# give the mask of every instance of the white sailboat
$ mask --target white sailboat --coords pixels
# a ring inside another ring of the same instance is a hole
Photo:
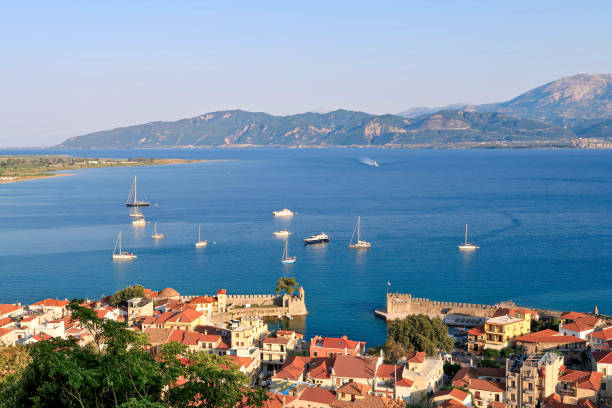
[[[198,239],[195,244],[195,247],[198,248],[206,247],[207,245],[207,240],[201,240],[201,227],[202,226],[198,225]]]
[[[141,216],[132,220],[132,225],[140,227],[141,226],[145,226],[146,224],[146,219],[145,221],[144,215],[141,214]]]
[[[112,256],[113,260],[131,260],[137,258],[137,256],[133,253],[125,251],[122,250],[122,232],[120,231],[118,235],[118,237],[116,241]]]
[[[275,237],[284,238],[290,237],[288,236],[292,234],[289,230],[287,230],[286,228],[280,231],[276,231],[273,233]]]
[[[358,216],[358,218],[357,223],[353,232],[349,246],[350,249],[367,249],[371,248],[371,243],[366,241],[361,240],[360,235],[360,216]],[[355,236],[355,231],[357,235],[357,241],[353,243],[353,239]]]
[[[290,217],[294,215],[294,212],[286,208],[283,209],[278,211],[273,211],[273,215],[276,217]]]
[[[130,213],[130,217],[135,218],[140,218],[144,217],[143,213],[139,210],[138,206],[134,206],[131,208],[133,208],[131,212]]]
[[[466,223],[465,228],[465,237],[464,244],[459,244],[458,248],[463,251],[470,251],[475,250],[480,248],[480,247],[472,243],[468,243],[468,238],[467,240],[468,232],[468,226]]]
[[[150,204],[149,202],[145,201],[138,201],[137,196],[137,181],[136,176],[134,176],[133,183],[127,200],[126,201],[126,206],[130,207],[149,206]]]
[[[295,263],[296,259],[296,256],[290,257],[289,258],[288,249],[288,241],[289,240],[285,241],[285,246],[281,260],[281,263],[286,264],[290,264]]]
[[[165,238],[165,235],[157,232],[157,223],[155,223],[155,227],[154,234],[152,236],[153,239],[161,239]]]

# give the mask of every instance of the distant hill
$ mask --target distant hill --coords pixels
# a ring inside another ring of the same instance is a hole
[[[338,110],[327,113],[308,113],[286,116],[275,116],[264,113],[247,112],[240,110],[230,110],[209,113],[192,118],[171,122],[155,122],[103,131],[70,138],[56,147],[65,148],[122,148],[155,147],[240,146],[248,145],[297,147],[302,146],[387,146],[392,145],[442,147],[449,146],[468,146],[486,144],[513,144],[526,145],[548,143],[564,145],[576,136],[572,131],[530,119],[522,119],[494,112],[479,112],[463,110],[446,110],[413,118],[407,118],[396,115],[374,115],[361,112]]]
[[[586,125],[594,125],[597,120],[612,119],[612,74],[579,74],[574,76],[562,78],[531,90],[505,102],[494,104],[483,105],[476,108],[481,111],[494,111],[518,117],[532,119],[577,129]]]
[[[443,107],[415,107],[399,113],[397,114],[400,116],[411,118],[423,115],[432,114],[442,110],[460,110],[468,105],[464,103],[457,103],[455,104],[447,105]]]

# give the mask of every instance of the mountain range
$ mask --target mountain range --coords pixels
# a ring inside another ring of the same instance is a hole
[[[355,146],[454,147],[492,146],[497,147],[572,146],[573,140],[579,137],[584,138],[612,139],[612,74],[581,74],[554,81],[529,91],[506,102],[474,106],[458,104],[440,108],[414,108],[397,115],[376,115],[342,109],[326,113],[308,113],[285,116],[276,116],[265,113],[230,110],[207,113],[196,117],[170,122],[156,122],[107,130],[70,138],[56,147],[63,148],[130,148],[234,146],[286,146],[290,147]]]

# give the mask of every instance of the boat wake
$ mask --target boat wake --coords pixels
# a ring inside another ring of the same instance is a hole
[[[366,157],[359,157],[361,158],[357,158],[357,161],[365,165],[371,166],[374,167],[378,167],[379,165],[376,161],[370,158]]]

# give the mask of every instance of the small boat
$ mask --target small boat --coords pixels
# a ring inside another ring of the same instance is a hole
[[[207,240],[201,240],[201,228],[199,224],[198,227],[198,239],[195,244],[195,247],[198,248],[206,247],[208,243]]]
[[[157,223],[155,223],[155,227],[154,234],[152,236],[153,239],[161,239],[165,238],[165,235],[157,232]]]
[[[134,176],[133,183],[127,200],[126,201],[126,206],[129,207],[150,206],[150,203],[146,201],[138,201],[137,196],[137,181],[136,176]]]
[[[464,244],[461,244],[458,246],[459,250],[464,251],[470,251],[475,250],[480,248],[480,247],[472,243],[468,243],[467,237],[468,235],[468,226],[466,223],[465,228],[465,237]]]
[[[272,234],[277,237],[283,237],[285,238],[292,234],[292,233],[285,228],[286,229],[284,229],[280,231],[276,231]]]
[[[322,232],[323,233],[316,234],[304,239],[303,242],[304,240],[305,245],[321,243],[327,243],[331,240],[330,239],[328,235]]]
[[[360,239],[360,216],[358,216],[358,218],[357,223],[353,232],[349,246],[350,249],[370,249],[371,247],[371,243]],[[357,241],[353,243],[353,239],[355,236],[355,231],[357,234]]]
[[[122,251],[122,232],[119,232],[118,237],[116,241],[115,247],[113,251],[113,255],[112,256],[113,260],[131,260],[137,258],[137,256],[133,253],[125,251]]]
[[[374,160],[373,165],[374,167],[378,167],[380,165],[375,161]]]
[[[142,214],[136,205],[130,213],[130,217],[135,218],[139,218],[144,217],[143,212]]]
[[[132,225],[135,226],[144,226],[146,225],[146,221],[143,215],[142,217],[132,220]]]
[[[289,217],[294,215],[293,211],[290,210],[286,208],[283,209],[279,211],[273,211],[273,215],[276,217]]]
[[[295,263],[296,259],[296,256],[290,257],[289,258],[288,249],[288,241],[289,240],[285,241],[285,246],[281,260],[281,263],[286,264],[290,264]]]

